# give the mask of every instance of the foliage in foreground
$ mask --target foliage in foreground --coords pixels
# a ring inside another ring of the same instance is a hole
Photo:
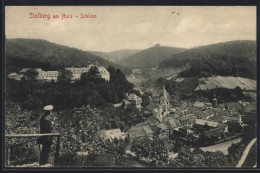
[[[154,139],[146,138],[139,139],[135,139],[131,142],[130,147],[131,152],[134,152],[138,159],[143,159],[151,161],[149,162],[160,163],[166,163],[168,160],[168,154],[167,141],[164,139],[160,139],[162,138],[155,137]]]

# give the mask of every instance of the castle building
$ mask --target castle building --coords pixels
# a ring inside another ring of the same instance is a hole
[[[14,72],[12,73],[11,73],[7,76],[10,78],[16,80],[22,80],[20,79],[24,76],[22,74],[18,74]]]
[[[72,76],[71,81],[74,82],[78,80],[80,80],[82,73],[87,73],[93,66],[97,67],[99,74],[99,76],[107,81],[111,80],[110,79],[110,74],[103,66],[99,66],[96,64],[91,64],[87,67],[75,68],[74,67],[70,68],[64,68],[67,70],[71,72],[72,72]],[[52,81],[57,82],[58,76],[59,76],[59,72],[57,71],[44,71],[40,68],[37,68],[34,70],[38,72],[36,79],[39,80],[50,82]],[[18,73],[14,73],[14,72],[9,74],[8,77],[12,79],[19,80],[24,76],[27,70],[29,70],[29,68],[22,68]]]
[[[57,82],[58,75],[58,71],[44,71],[40,68],[35,69],[36,72],[38,72],[38,74],[36,78],[36,80],[40,80],[50,82],[52,81]],[[21,80],[22,76],[23,78],[27,70],[29,70],[29,68],[24,68],[17,73],[10,73],[8,76],[9,78],[17,80]]]
[[[42,69],[38,68],[36,69],[35,69],[38,73],[37,79],[40,80],[44,80],[48,82],[55,81],[53,82],[57,82],[58,75],[58,71],[43,71]]]
[[[110,73],[102,66],[98,66],[98,70],[100,74],[100,77],[106,80],[107,81],[111,80],[110,79]]]
[[[74,81],[80,80],[82,73],[88,73],[92,66],[93,67],[97,67],[99,74],[99,76],[107,81],[111,80],[110,79],[110,73],[102,66],[100,66],[96,64],[91,64],[89,65],[87,66],[89,67],[74,68],[76,67],[68,68],[64,68],[67,70],[71,71],[72,75],[72,77],[71,81],[76,82]]]
[[[85,73],[89,71],[90,67],[86,67],[78,68],[73,67],[71,68],[64,68],[67,70],[71,72],[72,74],[72,76],[71,81],[75,81],[80,80],[82,73]]]

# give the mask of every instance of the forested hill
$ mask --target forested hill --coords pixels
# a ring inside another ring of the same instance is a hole
[[[155,46],[148,49],[143,50],[132,55],[118,62],[119,63],[126,66],[137,68],[144,68],[157,66],[161,61],[173,55],[181,52],[185,50],[185,49],[182,48],[168,47],[156,45]]]
[[[242,40],[244,41],[233,41],[221,43],[214,44],[206,46],[198,47],[187,50],[181,53],[175,55],[165,60],[160,63],[159,68],[178,67],[188,64],[192,67],[180,74],[184,77],[196,76],[199,75],[206,76],[214,74],[216,75],[231,76],[238,76],[251,78],[256,79],[256,61],[257,57],[256,50],[256,41]]]
[[[128,49],[124,50],[119,50],[108,52],[91,51],[88,51],[93,54],[101,57],[107,60],[112,62],[116,62],[120,60],[124,59],[140,51],[141,50]]]
[[[49,42],[45,40],[37,39],[6,39],[6,67],[7,72],[12,72],[24,67],[32,67],[37,68],[37,67],[41,68],[45,70],[55,70],[58,68],[76,66],[74,67],[79,67],[86,66],[89,62],[92,63],[96,61],[99,65],[105,66],[106,68],[110,65],[120,68],[123,72],[127,72],[131,70],[127,68],[120,65],[117,65],[101,58],[101,57],[92,54],[88,52],[77,49]]]

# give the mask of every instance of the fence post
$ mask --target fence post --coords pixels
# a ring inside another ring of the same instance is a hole
[[[55,156],[54,165],[56,165],[58,163],[59,157],[60,143],[60,136],[57,136],[57,140],[56,147]]]

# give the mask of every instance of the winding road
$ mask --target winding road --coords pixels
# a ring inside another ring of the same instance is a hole
[[[251,148],[256,141],[256,138],[254,138],[254,140],[253,138],[247,146],[243,153],[242,157],[241,158],[236,166],[238,168],[242,166],[245,160],[246,159]]]

